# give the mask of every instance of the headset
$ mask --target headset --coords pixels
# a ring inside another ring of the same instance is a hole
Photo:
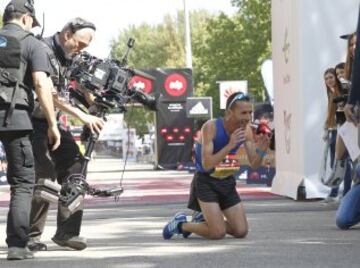
[[[92,30],[96,31],[96,28],[94,24],[88,21],[84,20],[80,18],[77,18],[75,19],[69,23],[69,27],[72,33],[74,33],[82,29],[87,28],[94,29]]]

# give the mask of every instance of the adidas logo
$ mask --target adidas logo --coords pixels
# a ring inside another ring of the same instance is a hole
[[[208,109],[205,108],[202,102],[198,102],[197,104],[190,109],[189,114],[199,115],[202,114],[208,114]]]

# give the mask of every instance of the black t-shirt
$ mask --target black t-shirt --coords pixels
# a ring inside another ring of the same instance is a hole
[[[38,71],[47,73],[49,75],[51,74],[52,70],[49,59],[48,49],[47,46],[37,39],[32,35],[27,35],[24,39],[20,41],[22,49],[22,57],[27,63],[27,68],[23,83],[30,88],[34,89],[32,76],[32,72]],[[11,124],[5,127],[3,125],[6,110],[0,110],[0,131],[28,130],[32,130],[31,116],[27,110],[23,110],[15,109],[11,118]],[[23,29],[18,25],[12,23],[8,23],[2,28],[4,29],[14,31],[23,31]]]
[[[356,44],[355,53],[352,72],[351,81],[351,88],[349,96],[348,103],[353,104],[351,105],[360,104],[360,74],[359,76],[360,68],[360,37],[359,39],[360,33],[360,6],[359,8],[357,29],[356,32],[356,36],[358,37],[356,40]]]
[[[64,94],[66,94],[66,84],[65,71],[67,67],[71,65],[71,60],[66,58],[64,51],[60,44],[59,37],[59,33],[54,34],[54,35],[44,38],[41,40],[47,47],[50,59],[50,62],[52,69],[51,77],[54,87],[58,92],[59,96],[66,97]],[[33,118],[41,119],[45,120],[45,116],[42,109],[37,99],[35,102],[35,107],[33,113]],[[61,110],[56,110],[57,114],[57,117],[59,117],[61,113]]]

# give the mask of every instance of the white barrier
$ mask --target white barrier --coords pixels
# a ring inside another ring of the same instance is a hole
[[[323,74],[326,69],[334,66],[341,61],[345,61],[346,49],[346,42],[338,36],[355,31],[359,5],[359,0],[340,1],[336,0],[272,0],[272,36],[275,108],[276,150],[276,175],[273,181],[272,192],[277,194],[287,196],[296,199],[298,186],[303,184],[306,190],[306,198],[312,198],[325,197],[328,193],[329,189],[321,184],[319,177],[319,168],[323,150],[322,131],[326,114],[327,100],[323,78]]]

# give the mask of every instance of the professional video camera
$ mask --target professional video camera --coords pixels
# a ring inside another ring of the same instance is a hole
[[[346,94],[336,97],[333,98],[333,102],[336,104],[339,104],[347,101],[348,97],[348,94]]]
[[[347,101],[348,95],[350,91],[351,85],[351,81],[341,78],[340,81],[340,91],[341,95],[337,97],[333,98],[333,103],[340,105],[341,105]]]
[[[92,93],[95,97],[95,110],[91,113],[99,117],[104,117],[111,109],[116,108],[122,112],[126,112],[126,104],[132,101],[139,102],[151,110],[156,110],[156,99],[148,95],[141,90],[134,87],[128,86],[132,76],[139,75],[154,81],[154,78],[140,71],[127,67],[127,60],[128,54],[134,43],[134,39],[129,39],[127,44],[128,48],[122,60],[120,61],[113,59],[99,59],[85,52],[78,54],[73,60],[72,64],[67,71],[67,78],[71,81],[76,81],[76,87],[70,82],[68,88],[72,87],[70,91],[70,97],[87,108],[89,108],[82,92],[79,87]],[[123,191],[122,185],[109,189],[97,189],[89,185],[86,180],[86,172],[88,163],[90,160],[93,149],[98,136],[90,131],[88,128],[84,127],[82,137],[87,143],[80,174],[71,174],[61,186],[47,179],[40,180],[35,191],[36,195],[50,202],[55,202],[59,200],[73,213],[78,208],[86,194],[105,197],[110,196],[118,197]]]
[[[349,80],[343,79],[345,78],[340,78],[339,81],[340,79],[340,83],[342,95],[344,95],[349,94],[351,86],[351,81]]]
[[[346,120],[344,112],[344,107],[347,101],[349,92],[350,92],[351,82],[351,81],[341,78],[340,81],[340,91],[341,95],[333,98],[333,104],[334,102],[337,106],[335,118],[336,118],[336,124],[340,125],[344,124]]]
[[[98,102],[106,105],[120,109],[120,111],[125,112],[126,108],[125,106],[128,102],[133,101],[139,102],[151,110],[156,110],[156,99],[153,97],[146,94],[135,87],[130,87],[129,83],[132,77],[138,75],[154,81],[154,78],[145,73],[135,69],[127,67],[127,57],[130,50],[133,47],[135,40],[130,38],[127,44],[128,49],[125,55],[121,61],[114,59],[100,59],[91,55],[87,52],[83,52],[75,56],[71,65],[67,72],[67,76],[70,80],[74,80],[83,88],[90,91],[97,99]]]

